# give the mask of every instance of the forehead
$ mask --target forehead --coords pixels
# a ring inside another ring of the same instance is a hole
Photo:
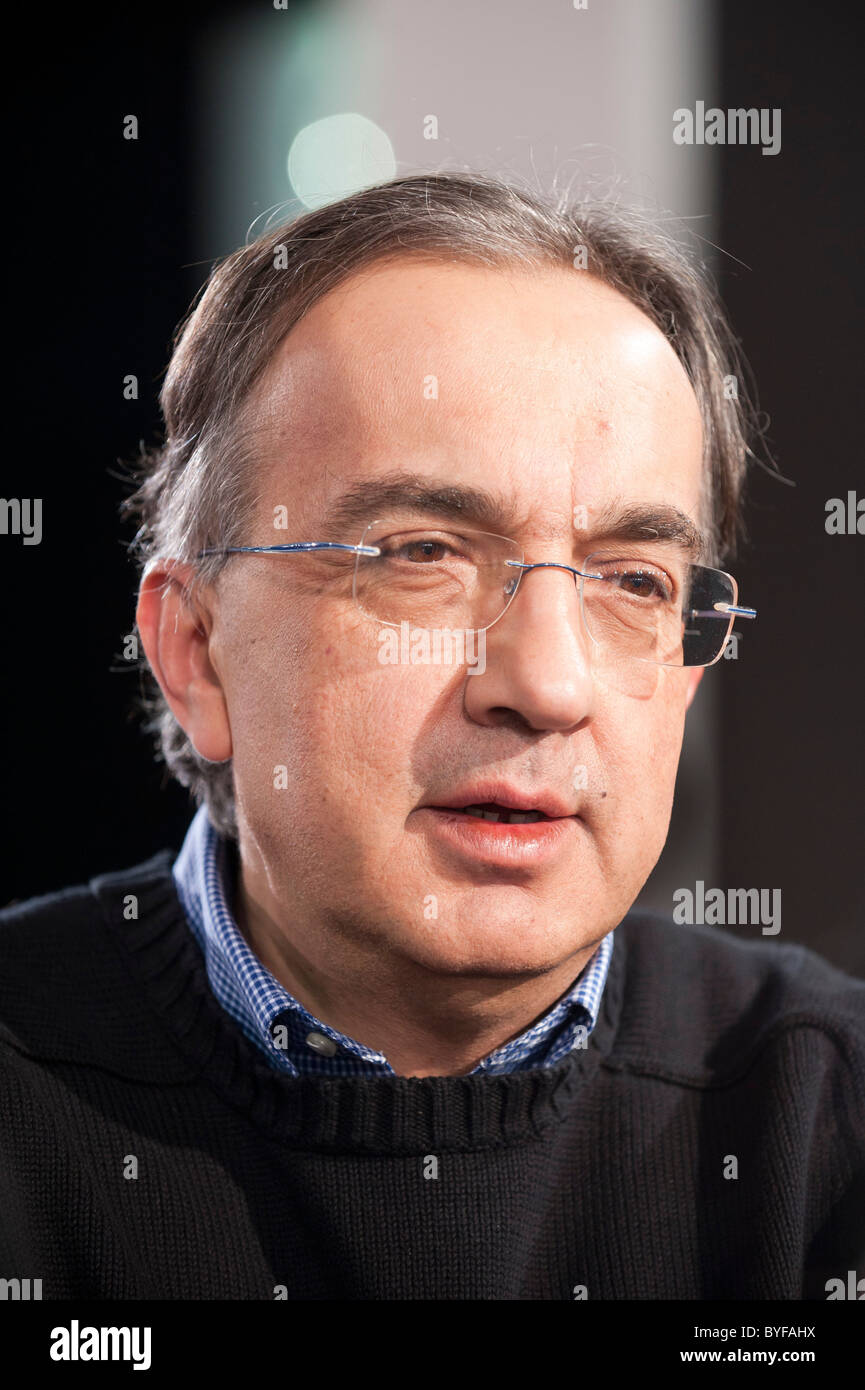
[[[681,364],[665,338],[642,312],[614,290],[577,269],[514,270],[402,257],[358,272],[316,304],[284,340],[253,394],[248,417],[261,463],[262,507],[288,502],[300,525],[325,516],[347,487],[403,471],[494,490],[510,498],[528,533],[553,536],[570,524],[573,505],[602,510],[614,501],[671,503],[697,517],[702,483],[702,433],[698,404]]]

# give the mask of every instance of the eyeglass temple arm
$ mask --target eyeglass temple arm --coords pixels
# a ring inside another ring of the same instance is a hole
[[[305,552],[326,549],[337,549],[369,556],[377,556],[381,553],[378,547],[327,542],[304,542],[302,543],[289,543],[266,546],[243,546],[206,549],[198,552],[198,558],[213,555],[224,555],[236,553],[260,553]]]
[[[737,606],[719,602],[714,605],[712,610],[689,610],[688,616],[693,617],[697,616],[707,618],[731,615],[752,619],[757,617],[756,609]]]

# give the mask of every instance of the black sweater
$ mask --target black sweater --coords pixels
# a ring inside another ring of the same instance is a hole
[[[826,1299],[826,1282],[865,1268],[865,986],[801,947],[738,940],[717,929],[679,926],[647,914],[629,914],[619,928],[600,1015],[588,1045],[554,1067],[498,1076],[350,1079],[291,1078],[271,1069],[215,1000],[176,894],[167,851],[138,867],[0,913],[0,1277],[43,1280],[43,1298],[294,1299]]]

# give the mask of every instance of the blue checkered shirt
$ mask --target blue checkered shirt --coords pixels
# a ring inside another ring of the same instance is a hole
[[[199,808],[172,869],[180,900],[205,959],[208,978],[216,999],[276,1069],[292,1074],[337,1077],[370,1077],[395,1074],[386,1057],[311,1015],[269,972],[245,942],[229,907],[227,842],[215,831],[204,807]],[[614,932],[609,932],[570,990],[537,1023],[481,1060],[472,1072],[497,1074],[555,1065],[576,1047],[584,1047],[596,1021],[612,953]]]

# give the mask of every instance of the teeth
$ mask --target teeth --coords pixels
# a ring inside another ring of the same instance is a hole
[[[536,811],[530,811],[524,812],[500,810],[502,811],[491,810],[479,805],[462,807],[463,813],[477,818],[495,822],[502,822],[516,824],[539,822],[543,818],[542,814]]]

